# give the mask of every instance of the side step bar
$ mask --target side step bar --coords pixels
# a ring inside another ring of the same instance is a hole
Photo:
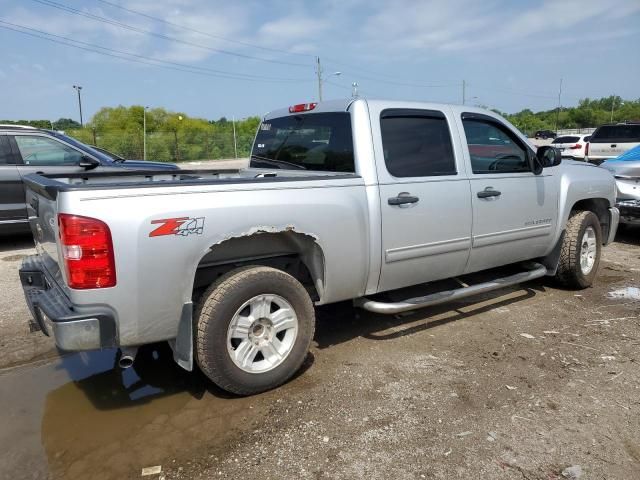
[[[354,305],[372,312],[384,314],[394,314],[422,308],[461,299],[486,292],[521,283],[542,277],[547,274],[547,268],[539,263],[530,262],[526,265],[527,271],[504,277],[494,280],[462,288],[444,291],[435,293],[421,297],[412,298],[399,302],[384,302],[372,300],[365,297],[358,298],[354,300]]]

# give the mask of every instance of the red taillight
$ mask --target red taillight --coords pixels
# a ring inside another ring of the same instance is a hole
[[[580,144],[576,144],[570,147],[571,150],[576,149],[580,149],[581,147],[581,145]]]
[[[585,148],[585,156],[588,156],[589,152],[589,147],[590,143],[586,143]]]
[[[317,105],[317,103],[305,103],[303,104],[299,104],[289,107],[289,113],[296,113],[308,111],[313,110]]]
[[[116,274],[112,240],[109,227],[103,222],[94,218],[65,214],[58,214],[58,220],[59,232],[69,288],[78,289],[88,289],[112,287],[116,285]]]

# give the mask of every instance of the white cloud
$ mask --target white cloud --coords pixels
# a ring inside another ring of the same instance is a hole
[[[297,14],[290,14],[262,24],[258,29],[256,36],[262,44],[288,49],[292,51],[303,51],[307,52],[314,49],[314,41],[319,35],[327,30],[329,26],[328,19],[320,19],[296,13]]]
[[[394,51],[400,54],[414,55],[416,51],[450,52],[498,47],[527,47],[533,41],[545,41],[551,38],[562,38],[565,33],[582,40],[590,34],[617,27],[614,19],[640,11],[640,2],[633,0],[619,0],[614,8],[606,2],[598,0],[566,0],[562,1],[548,0],[538,4],[508,3],[493,1],[477,2],[472,0],[426,1],[404,0],[378,4],[375,13],[366,20],[362,29],[363,47],[372,46],[385,52]],[[589,28],[581,30],[588,22]]]

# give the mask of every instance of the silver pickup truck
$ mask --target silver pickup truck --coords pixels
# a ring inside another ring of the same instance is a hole
[[[190,371],[196,364],[214,383],[231,392],[247,395],[273,388],[288,380],[301,366],[314,335],[314,306],[352,299],[356,306],[377,313],[398,313],[458,299],[546,275],[571,288],[590,287],[597,272],[602,247],[613,240],[619,221],[614,178],[608,171],[583,162],[563,161],[554,147],[535,149],[503,118],[486,110],[455,105],[357,99],[294,105],[266,115],[258,129],[248,170],[92,173],[26,176],[29,217],[38,253],[24,261],[19,275],[35,321],[64,351],[120,347],[123,368],[132,364],[138,345],[168,340],[180,365]],[[444,279],[458,279],[459,288],[431,291],[419,297],[403,295],[404,287],[429,284]]]

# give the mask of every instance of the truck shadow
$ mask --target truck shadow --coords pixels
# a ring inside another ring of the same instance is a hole
[[[544,280],[534,280],[524,286],[507,288],[472,297],[468,301],[451,303],[430,307],[399,315],[388,315],[376,314],[354,308],[350,302],[342,302],[338,304],[318,308],[318,321],[315,339],[319,348],[323,349],[360,337],[372,340],[391,340],[425,331],[452,322],[474,317],[490,311],[532,298],[539,292],[545,292]],[[499,299],[508,294],[507,298]]]
[[[625,225],[620,227],[616,235],[615,242],[630,245],[636,246],[640,246],[640,226],[635,226]]]

